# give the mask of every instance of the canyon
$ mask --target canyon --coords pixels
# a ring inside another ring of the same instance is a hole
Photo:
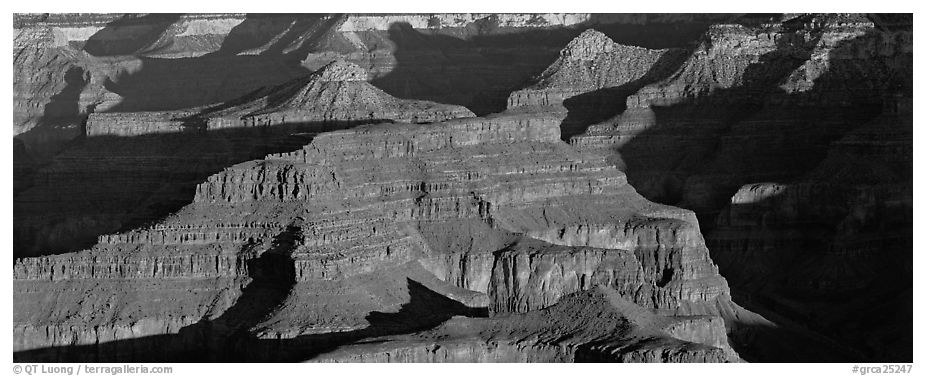
[[[608,14],[268,15],[204,14],[182,15],[34,14],[14,16],[14,357],[15,361],[612,362],[912,362],[912,18],[903,15],[807,14],[760,15]]]

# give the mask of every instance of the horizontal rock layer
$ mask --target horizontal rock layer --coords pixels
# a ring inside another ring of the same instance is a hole
[[[22,189],[14,216],[22,224],[17,230],[17,254],[57,253],[79,244],[86,244],[98,234],[131,227],[162,216],[186,203],[189,193],[199,180],[230,164],[262,156],[270,152],[295,150],[316,133],[372,122],[403,121],[425,122],[474,115],[463,107],[394,98],[362,80],[366,72],[353,64],[335,61],[309,76],[216,107],[160,112],[107,113],[91,114],[86,123],[86,134],[89,139],[75,145],[54,159],[51,164],[36,171],[20,173],[29,179],[31,190]],[[83,193],[78,200],[49,193],[60,190]],[[55,201],[69,199],[67,205]]]
[[[270,306],[243,305],[253,299],[246,288],[235,306],[222,313],[220,320],[259,330],[261,338],[277,338],[281,341],[311,341],[303,335],[343,336],[389,334],[394,326],[362,324],[364,312],[375,310],[415,310],[416,288],[400,286],[403,276],[416,283],[432,279],[429,287],[468,305],[497,312],[523,312],[553,305],[563,296],[599,285],[621,287],[631,300],[669,314],[694,312],[717,313],[716,304],[729,299],[725,281],[716,273],[690,212],[647,202],[637,195],[618,171],[597,157],[580,154],[561,143],[557,117],[513,114],[421,125],[382,124],[320,134],[298,151],[274,155],[230,167],[199,185],[192,203],[158,223],[122,233],[102,236],[92,249],[76,254],[19,260],[13,270],[19,284],[47,280],[83,286],[116,279],[144,282],[250,278],[260,284],[273,282],[282,291],[312,291],[329,282],[335,286],[362,282],[367,289],[332,302],[326,307],[305,308],[307,294],[283,294]],[[571,244],[562,229],[604,228],[612,222],[617,230],[585,235],[586,244]],[[51,325],[31,312],[20,312],[20,325]],[[554,262],[562,277],[549,275],[545,262]],[[401,306],[395,294],[409,294],[411,302]],[[46,343],[48,339],[23,339],[21,343]],[[535,261],[524,260],[522,253],[539,255]],[[388,274],[382,289],[371,286]],[[523,283],[506,276],[513,274],[528,281]],[[112,322],[128,322],[128,317],[115,317]],[[469,242],[468,250],[452,245]],[[530,237],[562,243],[556,246]]]

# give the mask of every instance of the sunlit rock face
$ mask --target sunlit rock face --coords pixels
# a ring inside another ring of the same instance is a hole
[[[643,313],[669,318],[679,315],[716,315],[730,304],[729,289],[709,257],[692,212],[647,202],[627,184],[624,175],[597,156],[578,153],[561,141],[557,117],[516,114],[424,124],[377,124],[322,134],[299,150],[232,166],[198,184],[192,203],[158,223],[122,233],[100,236],[98,244],[83,252],[17,260],[14,271],[20,301],[36,294],[68,294],[109,284],[120,287],[110,293],[102,291],[66,307],[55,305],[40,308],[34,303],[17,305],[17,350],[29,351],[48,346],[71,346],[74,352],[63,355],[81,357],[80,347],[108,341],[131,341],[141,336],[160,335],[182,343],[227,336],[260,348],[288,341],[337,341],[341,336],[401,333],[421,329],[404,316],[422,310],[430,316],[464,312],[496,315],[537,310],[555,305],[569,295],[604,285]],[[662,343],[650,353],[627,353],[619,360],[699,360],[724,361],[738,359],[731,348],[700,331],[726,331],[715,322],[702,330],[671,326],[672,335],[707,343],[690,348],[683,342]],[[144,315],[147,298],[131,294],[144,286],[162,286],[165,291],[193,284],[195,294],[160,303],[157,310]],[[422,290],[448,301],[449,308],[420,307]],[[373,312],[397,317],[388,325],[378,323]],[[235,335],[234,325],[252,331],[254,338]],[[106,319],[108,331],[102,338],[96,321]],[[84,315],[68,315],[74,308]],[[441,312],[456,306],[462,311]]]

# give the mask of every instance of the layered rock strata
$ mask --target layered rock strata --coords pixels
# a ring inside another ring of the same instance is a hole
[[[565,139],[583,132],[585,126],[608,118],[623,110],[615,105],[647,84],[667,75],[684,60],[687,51],[683,49],[661,49],[657,50],[619,44],[597,30],[588,29],[571,41],[560,53],[559,58],[536,78],[533,85],[511,93],[508,98],[507,108],[513,110],[559,112],[564,113],[563,133]]]
[[[593,29],[588,29],[571,41],[560,53],[560,57],[540,75],[532,86],[516,91],[509,96],[507,107],[510,109],[523,106],[547,106],[560,104],[568,98],[602,89],[620,86],[642,78],[661,58],[668,54],[670,58],[678,58],[681,50],[654,50],[633,46],[626,46],[615,42],[603,33]]]
[[[644,87],[618,105],[627,109],[611,120],[590,126],[585,134],[574,138],[572,144],[585,149],[598,149],[611,155],[612,161],[627,173],[633,184],[645,196],[656,201],[680,205],[698,212],[715,214],[741,185],[752,182],[793,179],[813,168],[824,159],[828,143],[877,115],[893,93],[909,85],[911,53],[910,32],[883,30],[861,15],[818,15],[799,17],[758,27],[738,25],[714,25],[706,35],[704,42],[678,70],[665,80]],[[669,147],[674,153],[655,153]]]
[[[711,22],[729,15],[476,14],[403,14],[379,15],[270,14],[19,14],[14,16],[14,134],[25,141],[30,152],[51,156],[80,134],[80,125],[89,113],[170,111],[225,102],[262,88],[276,86],[315,70],[342,57],[368,70],[372,82],[393,96],[463,105],[482,115],[503,110],[507,95],[554,60],[558,52],[570,39],[591,25],[628,40],[662,46],[683,45]]]
[[[463,107],[393,98],[363,80],[366,73],[354,64],[336,61],[305,77],[217,107],[163,112],[103,113],[90,115],[86,125],[86,138],[59,155],[49,164],[35,171],[21,173],[30,180],[14,198],[16,227],[16,256],[59,252],[90,245],[97,235],[130,228],[157,219],[185,205],[193,196],[195,186],[199,181],[229,165],[273,153],[297,149],[316,133],[364,123],[387,121],[437,121],[457,117],[472,117],[472,113]]]
[[[636,194],[620,173],[601,158],[577,153],[559,141],[559,120],[554,116],[503,115],[423,125],[383,124],[321,134],[302,149],[232,166],[197,186],[194,202],[157,224],[118,234],[101,236],[94,247],[81,253],[18,260],[13,268],[19,303],[31,292],[51,297],[110,284],[117,286],[112,294],[98,293],[72,305],[37,308],[34,303],[17,304],[15,322],[19,357],[46,356],[41,347],[59,347],[62,360],[87,357],[80,349],[102,346],[110,338],[138,345],[136,332],[182,343],[212,338],[205,351],[217,357],[224,338],[235,338],[261,356],[308,357],[341,340],[420,331],[458,314],[529,312],[556,304],[564,295],[610,285],[631,302],[666,315],[715,314],[732,306],[725,282],[709,258],[692,212],[651,203]],[[166,290],[186,288],[196,285],[194,297],[161,302],[156,313],[123,309],[149,304],[146,297],[131,294],[144,286],[162,286]],[[622,360],[726,360],[727,352],[705,348],[687,356],[661,347],[650,355],[636,354]],[[100,337],[101,328],[129,327],[174,316],[193,326],[159,322],[138,330],[105,330],[116,334]],[[675,336],[703,336],[680,326],[670,330]],[[234,302],[231,307],[206,304],[199,301]],[[291,346],[299,351],[277,352],[268,349]],[[438,298],[445,304],[421,304]]]
[[[912,185],[909,170],[912,59],[911,25],[907,16],[821,14],[817,15],[786,15],[774,22],[713,25],[695,50],[675,71],[611,105],[617,113],[612,119],[589,125],[583,134],[571,137],[571,144],[581,150],[601,155],[628,175],[629,182],[648,199],[695,210],[723,273],[729,273],[737,299],[784,326],[846,346],[829,354],[843,360],[877,352],[876,358],[906,359],[909,337],[884,334],[904,332],[909,321],[908,289],[909,239],[912,229],[906,202]],[[850,296],[859,301],[880,301],[900,324],[885,323],[862,303],[835,303]],[[754,348],[763,359],[804,359],[801,354]],[[595,94],[596,75],[585,78],[586,91],[578,96]],[[858,291],[865,283],[879,287]]]
[[[443,105],[425,101],[402,100],[391,96],[367,82],[367,72],[353,63],[336,60],[309,76],[277,87],[259,91],[245,97],[204,111],[195,117],[206,124],[207,129],[217,129],[250,126],[269,126],[288,123],[364,122],[379,121],[387,119],[399,122],[424,123],[476,116],[463,106]]]
[[[306,125],[304,132],[317,132],[336,127],[373,122],[388,121],[423,123],[474,116],[472,112],[461,106],[444,105],[426,101],[404,100],[393,97],[367,82],[367,72],[354,64],[336,59],[313,73],[280,85],[261,89],[242,97],[218,105],[165,112],[102,113],[90,115],[86,127],[87,137],[108,136],[134,136],[192,131],[214,131],[226,129],[288,125]]]

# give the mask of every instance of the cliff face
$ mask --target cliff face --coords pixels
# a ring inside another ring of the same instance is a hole
[[[568,68],[589,61],[566,50],[535,86],[562,86],[577,89],[573,97],[608,102],[615,116],[597,122],[578,107],[541,109],[561,114],[564,129],[580,131],[569,140],[577,149],[602,156],[627,174],[629,182],[647,199],[695,210],[713,255],[732,284],[737,300],[787,327],[807,327],[853,349],[848,351],[900,359],[909,356],[909,337],[884,334],[906,332],[911,312],[905,297],[909,295],[909,241],[912,228],[910,140],[912,38],[908,18],[873,15],[800,15],[761,24],[742,23],[713,25],[702,41],[676,69],[620,97],[599,89],[601,78],[619,70],[597,68],[598,62],[627,57],[626,51],[602,49],[584,69]],[[835,303],[850,296],[861,301],[879,301],[900,324],[883,322],[861,303]],[[766,359],[796,357],[766,349],[757,351]],[[652,63],[629,68],[638,76],[654,70]],[[579,71],[577,83],[557,75]],[[865,292],[862,285],[879,286]]]
[[[594,29],[588,29],[571,41],[560,53],[560,57],[537,78],[537,82],[527,88],[512,93],[508,100],[508,109],[523,106],[547,106],[559,104],[564,100],[576,95],[582,94],[605,88],[620,86],[639,79],[644,75],[665,55],[678,55],[681,50],[652,50],[640,47],[622,45],[613,41],[604,34]]]
[[[81,134],[80,126],[90,113],[112,112],[169,111],[217,104],[306,75],[337,59],[345,59],[369,71],[369,81],[393,96],[466,106],[480,115],[503,110],[508,94],[554,61],[559,50],[583,29],[594,26],[623,40],[658,45],[683,45],[714,21],[729,16],[719,15],[474,14],[340,15],[316,14],[33,14],[14,16],[14,134],[26,142],[28,151],[45,160]]]
[[[502,115],[494,117],[454,120],[428,125],[382,124],[320,134],[302,149],[232,166],[197,186],[193,203],[155,225],[118,234],[101,236],[94,248],[80,253],[18,260],[14,268],[19,300],[32,288],[52,295],[63,293],[58,285],[81,289],[118,279],[123,292],[141,285],[176,285],[251,281],[245,289],[200,287],[195,297],[211,302],[222,296],[238,297],[228,310],[215,309],[214,320],[201,311],[185,312],[201,306],[187,298],[161,303],[160,309],[198,324],[214,322],[205,332],[217,339],[248,328],[260,339],[250,345],[262,348],[281,341],[304,343],[407,332],[420,329],[428,320],[411,321],[410,317],[445,317],[420,303],[421,295],[437,295],[465,312],[527,312],[553,305],[567,294],[612,285],[636,304],[666,315],[715,314],[730,303],[726,283],[710,260],[692,212],[647,202],[633,191],[622,174],[598,157],[579,154],[561,142],[557,117]],[[96,329],[66,315],[69,309],[87,310],[110,298],[135,306],[147,299],[100,292],[75,304],[37,312],[31,304],[17,305],[17,348],[25,356],[42,353],[36,347],[90,345],[107,340]],[[114,312],[103,327],[124,327],[166,316],[121,310]],[[179,324],[148,326],[145,335],[182,335]],[[250,288],[277,291],[273,304],[258,305]],[[573,239],[564,229],[593,229],[595,234]],[[677,359],[658,350],[658,355],[634,355],[624,359]],[[723,352],[695,356],[692,360],[726,360]],[[115,340],[136,339],[135,331],[113,331]],[[448,239],[472,244],[469,248],[448,247]],[[49,337],[50,328],[66,327],[69,332]],[[381,323],[375,312],[392,317]],[[82,353],[75,350],[62,356],[80,357]],[[476,240],[485,235],[496,240]]]
[[[626,110],[613,119],[590,126],[585,134],[572,140],[579,148],[605,148],[642,194],[651,199],[714,214],[744,183],[793,179],[816,166],[825,157],[827,145],[880,113],[884,102],[909,85],[911,53],[909,31],[883,31],[862,16],[826,16],[798,17],[782,23],[753,27],[738,25],[717,25],[707,33],[706,40],[678,70],[665,80],[646,86],[626,99]],[[653,152],[667,146],[677,151],[670,154]]]
[[[471,115],[463,107],[398,101],[385,95],[466,106],[480,115],[503,109],[507,94],[553,61],[570,39],[591,25],[627,40],[660,45],[681,45],[697,35],[712,20],[727,16],[655,15],[444,14],[432,15],[291,15],[195,14],[186,15],[47,14],[14,16],[14,135],[25,146],[19,155],[35,163],[17,164],[16,187],[42,186],[31,192],[17,188],[16,206],[16,255],[58,253],[88,247],[97,235],[130,228],[174,211],[190,200],[195,183],[226,166],[275,152],[292,151],[306,142],[305,138],[287,137],[289,133],[310,133],[379,120],[426,122]],[[373,87],[354,81],[311,87],[309,75],[336,60],[357,64]],[[244,132],[238,126],[260,126],[294,121],[325,122],[323,127]],[[297,90],[304,90],[308,100],[281,106],[266,100],[288,100]],[[105,187],[98,195],[93,187],[124,186],[125,194]],[[164,185],[168,173],[185,183]],[[331,108],[313,107],[317,101],[339,103]],[[195,135],[204,128],[234,130]],[[183,155],[200,160],[187,164]]]
[[[594,29],[588,29],[574,39],[561,51],[558,59],[538,76],[532,86],[513,92],[508,98],[508,110],[562,112],[564,117],[562,126],[564,141],[581,132],[590,124],[604,120],[624,110],[615,105],[647,84],[667,75],[684,60],[687,51],[681,48],[656,50],[616,43],[606,35]]]
[[[160,15],[17,15],[14,19],[14,358],[18,361],[584,361],[641,362],[816,361],[910,361],[912,353],[912,157],[912,26],[904,15],[788,15],[759,19],[727,15]]]

